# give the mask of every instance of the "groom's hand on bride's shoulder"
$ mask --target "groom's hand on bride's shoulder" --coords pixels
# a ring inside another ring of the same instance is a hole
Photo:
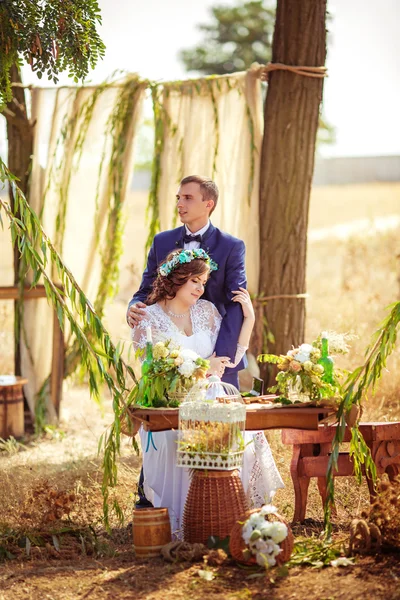
[[[145,310],[148,307],[142,302],[138,302],[129,307],[127,314],[127,322],[130,327],[133,328],[139,324],[139,323],[144,317],[146,313]]]

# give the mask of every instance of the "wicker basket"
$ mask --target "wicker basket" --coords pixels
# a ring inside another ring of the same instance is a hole
[[[183,517],[183,532],[184,540],[193,543],[206,543],[210,536],[227,537],[238,519],[248,508],[244,490],[237,470],[231,471],[210,471],[194,470],[185,506]]]
[[[174,408],[179,406],[185,399],[187,396],[187,390],[183,391],[175,392],[169,392],[168,394],[168,398],[169,400],[168,405],[170,408]]]
[[[251,514],[258,512],[260,509],[256,508],[248,511],[239,518],[232,528],[230,535],[230,541],[229,546],[232,557],[239,562],[248,565],[257,564],[255,556],[251,556],[248,560],[244,556],[244,552],[247,547],[242,537],[242,530],[244,522],[249,518]],[[293,550],[294,542],[293,534],[290,527],[284,518],[278,514],[271,513],[265,516],[266,520],[280,521],[286,525],[288,529],[288,535],[279,545],[282,550],[276,557],[276,561],[278,565],[281,565],[289,560]]]

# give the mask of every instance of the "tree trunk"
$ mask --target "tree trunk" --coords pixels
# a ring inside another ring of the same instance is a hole
[[[320,104],[322,99],[323,79],[312,78],[281,70],[270,73],[265,109],[265,119],[260,178],[260,296],[294,295],[306,292],[306,259],[309,200],[314,166],[314,156]],[[326,58],[326,32],[325,28],[326,0],[278,0],[273,45],[272,62],[302,66],[323,66]],[[305,315],[305,300],[293,298],[272,299],[257,307],[258,318],[254,341],[254,350],[281,354],[304,341]],[[270,370],[268,384],[272,385]],[[266,332],[270,338],[266,345]]]
[[[29,186],[31,159],[33,151],[33,127],[28,117],[25,96],[25,90],[21,87],[13,87],[13,99],[7,106],[3,113],[7,122],[8,152],[8,167],[12,174],[16,176],[19,180],[18,185],[26,197],[29,198]],[[21,375],[20,342],[20,333],[19,320],[16,313],[18,304],[16,301],[14,304],[16,322],[14,344],[15,344],[14,355],[14,369],[15,375]],[[14,284],[18,286],[19,280],[19,273],[20,261],[17,243],[14,247]],[[11,69],[11,81],[14,83],[21,83],[21,77],[15,64]],[[10,189],[10,199],[11,205],[13,208],[14,199]]]

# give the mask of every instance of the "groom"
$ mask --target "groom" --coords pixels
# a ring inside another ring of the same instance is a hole
[[[209,218],[217,204],[219,192],[216,184],[211,179],[193,174],[181,180],[177,195],[177,210],[183,226],[157,234],[150,249],[146,267],[139,290],[135,293],[128,306],[127,321],[132,328],[144,317],[146,307],[145,303],[156,275],[158,265],[162,262],[171,251],[181,248],[188,249],[203,248],[218,265],[218,269],[212,273],[207,283],[203,297],[214,304],[223,318],[215,349],[217,360],[211,361],[211,366],[222,375],[222,380],[238,387],[238,371],[246,367],[243,360],[234,368],[229,368],[224,373],[224,364],[227,356],[234,363],[237,343],[243,319],[242,309],[239,303],[232,302],[232,291],[246,286],[245,263],[245,247],[243,241],[221,231],[212,225]]]
[[[242,241],[212,226],[209,217],[217,205],[219,192],[216,184],[209,178],[193,175],[182,179],[177,194],[177,210],[183,226],[157,234],[149,251],[147,263],[139,290],[135,293],[128,306],[127,319],[128,324],[132,328],[144,317],[146,308],[145,302],[157,273],[157,267],[171,251],[181,248],[186,249],[203,248],[218,265],[218,269],[210,275],[203,297],[214,304],[223,318],[215,349],[216,357],[210,360],[210,366],[221,376],[222,380],[238,387],[238,371],[246,366],[243,359],[235,368],[230,368],[224,373],[227,357],[234,363],[238,339],[243,319],[242,309],[239,303],[232,302],[232,291],[247,287],[245,272],[245,247]],[[143,493],[144,476],[142,467],[138,484],[139,502],[135,504],[136,509],[152,506]]]

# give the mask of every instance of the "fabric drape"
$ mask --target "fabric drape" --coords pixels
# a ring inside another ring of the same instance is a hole
[[[259,223],[258,214],[259,192],[259,170],[262,134],[263,128],[261,83],[254,70],[227,76],[215,77],[162,85],[156,98],[161,136],[158,185],[156,190],[161,231],[175,226],[176,212],[175,207],[177,186],[182,177],[193,174],[204,175],[214,178],[219,188],[220,196],[217,207],[212,215],[214,225],[235,236],[243,239],[246,245],[246,265],[249,289],[253,293],[258,292],[259,252]]]
[[[133,85],[124,89],[116,85],[91,88],[32,89],[32,119],[36,121],[30,204],[39,215],[44,229],[84,292],[95,306],[99,296],[105,296],[104,264],[115,234],[115,214],[124,199],[133,170],[133,141],[146,86],[133,80]],[[36,395],[51,372],[53,310],[46,299],[25,302],[23,317],[24,341],[22,349],[22,373],[29,380],[25,392],[30,408],[34,411]],[[48,269],[54,281],[58,280],[57,269],[49,265]],[[127,114],[121,116],[122,93],[128,94],[123,108]],[[118,118],[123,119],[123,133],[119,130]],[[124,148],[118,148],[122,133],[124,137]],[[108,273],[107,277],[114,278],[115,273]]]
[[[115,275],[120,252],[121,204],[125,197],[133,166],[133,144],[146,87],[151,88],[155,113],[156,147],[149,211],[152,228],[157,220],[161,231],[176,226],[175,196],[180,179],[193,173],[214,178],[220,190],[220,198],[212,218],[213,224],[245,241],[249,291],[258,292],[259,255],[259,169],[263,126],[261,84],[255,69],[246,73],[161,84],[150,84],[133,76],[124,84],[80,88],[32,89],[32,118],[35,123],[34,151],[29,202],[40,217],[44,229],[83,290],[101,315]],[[22,373],[29,381],[25,391],[30,408],[34,411],[37,394],[51,372],[53,310],[45,298],[24,303],[23,322]],[[9,231],[5,228],[0,234],[1,248],[7,248],[0,261],[2,285],[13,284],[12,255]],[[128,240],[130,256],[143,257],[143,237]],[[47,266],[55,283],[59,279],[55,267]],[[67,327],[66,340],[70,342]]]

